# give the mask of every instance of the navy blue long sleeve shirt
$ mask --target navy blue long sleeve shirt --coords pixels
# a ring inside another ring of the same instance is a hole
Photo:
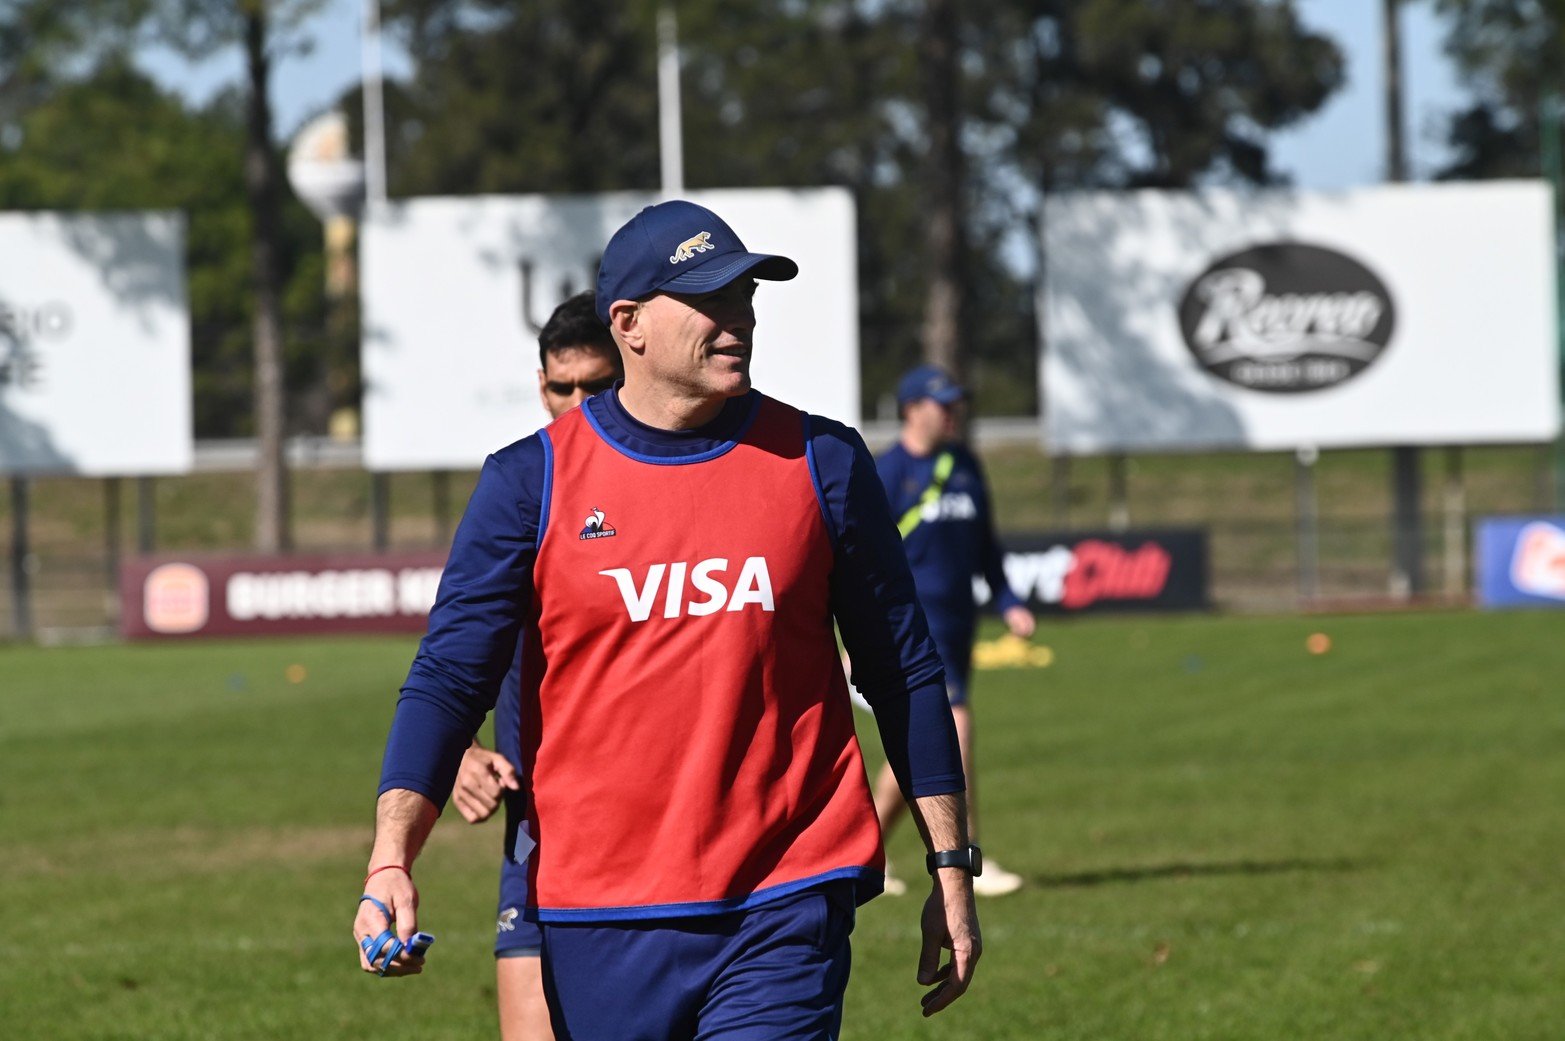
[[[894,518],[899,518],[919,503],[924,492],[931,484],[936,461],[944,451],[953,454],[953,467],[939,498],[924,505],[921,522],[905,537],[904,544],[920,601],[931,625],[937,628],[972,628],[976,615],[972,577],[982,574],[991,589],[997,609],[1003,611],[1022,602],[1008,586],[1003,567],[1003,554],[994,526],[987,483],[979,460],[961,444],[946,444],[927,456],[913,455],[899,441],[875,460]]]
[[[519,673],[514,667],[521,624],[530,609],[539,520],[551,476],[544,436],[536,433],[489,456],[457,531],[425,636],[401,692],[384,756],[380,792],[395,788],[417,791],[442,807],[451,792],[461,756],[504,687],[496,722],[498,751],[519,761]],[[858,433],[841,423],[811,416],[807,449],[832,540],[831,608],[853,663],[854,682],[874,708],[886,754],[905,790],[918,797],[960,791],[965,787],[941,667],[874,464]],[[712,422],[693,430],[667,431],[640,424],[618,403],[617,388],[585,402],[605,435],[643,456],[677,458],[709,452],[740,434],[759,399],[754,393],[730,400]]]

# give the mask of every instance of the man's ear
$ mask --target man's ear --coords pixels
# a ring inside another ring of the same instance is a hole
[[[642,303],[631,300],[616,300],[609,309],[609,328],[615,340],[622,349],[639,353],[645,349],[645,339],[640,323]]]

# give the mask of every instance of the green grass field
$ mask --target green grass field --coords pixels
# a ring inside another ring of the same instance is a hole
[[[987,950],[973,992],[939,1019],[917,1017],[917,899],[880,898],[860,911],[845,1037],[1138,1041],[1212,1039],[1559,1039],[1565,1017],[1560,919],[1564,910],[1565,648],[1558,616],[1451,614],[1366,617],[1080,621],[1044,627],[1057,662],[1045,670],[980,672],[977,689],[986,850],[1032,881],[1021,893],[981,904]],[[491,943],[498,830],[443,819],[419,867],[425,926],[440,937],[424,977],[388,983],[360,975],[348,930],[367,848],[381,741],[414,641],[382,639],[54,649],[0,648],[0,1012],[10,1035],[30,1039],[468,1039],[494,1036]],[[909,828],[893,837],[892,858],[914,873],[917,841]],[[1305,636],[1320,629],[1334,640],[1329,655],[1306,654]]]

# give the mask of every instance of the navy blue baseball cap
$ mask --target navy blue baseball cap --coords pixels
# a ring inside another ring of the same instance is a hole
[[[937,365],[926,364],[909,371],[899,381],[897,393],[898,406],[903,406],[912,402],[928,398],[944,405],[950,405],[966,397],[967,391],[952,378],[950,374]]]
[[[644,208],[612,236],[603,254],[598,271],[596,307],[598,316],[607,326],[610,306],[617,300],[638,300],[654,292],[701,293],[720,288],[744,276],[770,280],[790,280],[798,274],[797,264],[787,257],[749,252],[727,223],[706,207],[684,200],[672,200]]]

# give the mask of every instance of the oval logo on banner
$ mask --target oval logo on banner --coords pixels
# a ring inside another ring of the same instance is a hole
[[[1335,250],[1295,243],[1275,243],[1253,247],[1218,260],[1191,283],[1178,306],[1183,339],[1199,364],[1211,374],[1247,389],[1273,393],[1298,393],[1322,390],[1350,380],[1375,362],[1390,343],[1395,319],[1393,300],[1383,282],[1364,265]]]
[[[174,635],[196,632],[207,624],[210,614],[209,582],[205,573],[198,567],[183,562],[160,565],[147,575],[143,589],[143,614],[147,627],[156,634]]]

